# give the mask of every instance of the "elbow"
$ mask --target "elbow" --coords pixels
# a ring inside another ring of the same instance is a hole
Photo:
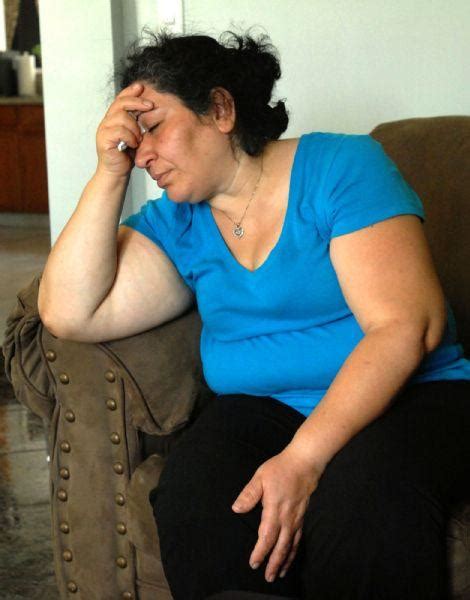
[[[419,352],[423,357],[432,352],[438,347],[442,340],[446,325],[446,313],[444,304],[443,310],[439,309],[434,311],[421,319],[417,319],[403,326],[409,335],[409,339],[413,341],[418,348],[419,346]]]
[[[410,318],[395,318],[381,324],[377,324],[369,328],[366,333],[379,330],[386,331],[387,335],[390,340],[396,340],[397,347],[406,348],[411,351],[416,357],[416,361],[420,361],[428,354],[435,350],[441,342],[446,326],[446,313],[444,304],[443,309],[434,310],[432,314],[424,315],[420,317]]]
[[[40,284],[37,305],[39,317],[44,327],[53,337],[73,341],[81,341],[76,337],[80,335],[83,329],[83,323],[77,319],[73,319],[70,314],[62,314],[55,308],[51,308],[50,304],[46,302],[44,293]]]
[[[444,300],[441,305],[433,311],[433,313],[428,317],[426,326],[423,337],[424,352],[429,353],[435,350],[441,342],[447,325],[447,313]]]
[[[63,330],[53,317],[52,319],[49,314],[44,312],[44,310],[39,310],[39,316],[44,327],[53,337],[58,338],[66,338],[67,336]]]
[[[41,321],[45,328],[55,337],[62,337],[58,327],[57,326],[57,320],[54,316],[53,312],[48,305],[45,296],[44,283],[41,279],[39,286],[37,303],[38,313]]]
[[[67,327],[67,321],[61,320],[56,317],[58,316],[45,311],[44,309],[39,309],[39,316],[44,327],[53,337],[67,340],[76,341],[75,334],[73,330],[71,329],[70,324]]]

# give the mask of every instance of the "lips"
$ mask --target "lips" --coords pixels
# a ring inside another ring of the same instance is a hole
[[[166,176],[170,171],[170,170],[167,171],[162,173],[154,176],[154,180],[156,180],[159,187],[162,185]]]

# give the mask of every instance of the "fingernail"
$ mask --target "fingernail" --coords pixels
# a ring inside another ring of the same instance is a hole
[[[153,106],[153,103],[152,102],[147,100],[143,100],[143,102],[145,105],[151,107],[149,106]]]
[[[273,582],[275,578],[276,577],[272,574],[268,576],[267,576],[266,580],[268,581],[266,582]]]
[[[232,505],[232,509],[235,511],[237,511],[242,510],[242,506],[237,504],[233,504],[235,505]]]
[[[260,564],[259,562],[254,562],[256,563],[253,563],[250,565],[252,569],[256,569],[258,568]]]
[[[286,570],[282,571],[279,575],[279,577],[283,578],[286,574],[287,571]]]

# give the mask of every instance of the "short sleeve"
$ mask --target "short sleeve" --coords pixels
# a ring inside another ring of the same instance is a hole
[[[138,212],[131,215],[121,222],[121,224],[134,229],[140,232],[161,248],[174,264],[188,286],[194,291],[194,284],[190,274],[184,265],[185,261],[180,248],[179,240],[189,226],[188,220],[191,213],[185,204],[177,204],[168,199],[165,191],[161,198],[147,201]]]
[[[156,244],[164,251],[169,254],[167,247],[169,242],[169,231],[171,231],[174,218],[172,214],[171,208],[168,204],[169,202],[164,193],[161,198],[149,200],[141,206],[140,210],[126,218],[121,224],[134,229],[138,231],[147,237]]]
[[[355,231],[391,217],[406,214],[415,214],[424,222],[425,215],[422,203],[416,193],[404,179],[396,165],[383,149],[381,144],[368,135],[344,135],[332,160],[325,182],[325,192],[321,196],[319,211],[322,234],[328,239]]]

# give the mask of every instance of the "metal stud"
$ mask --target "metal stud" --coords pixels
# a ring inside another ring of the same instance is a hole
[[[127,566],[127,561],[125,557],[120,556],[116,558],[116,563],[118,567],[122,568],[126,568]]]
[[[122,463],[118,462],[116,462],[113,466],[113,470],[114,470],[116,474],[123,474],[124,470]]]
[[[127,533],[127,529],[125,524],[121,522],[120,522],[116,524],[116,529],[119,534],[123,535]]]
[[[123,600],[133,600],[134,597],[132,593],[128,591],[124,591],[126,592],[123,592],[122,597]]]
[[[57,498],[62,501],[67,501],[68,497],[66,490],[65,490],[61,488],[57,492]]]
[[[67,534],[71,531],[67,522],[61,522],[59,526],[61,532],[65,534]]]
[[[55,351],[51,350],[47,350],[45,354],[47,360],[51,362],[55,361],[57,356]]]
[[[68,384],[69,382],[69,378],[67,374],[66,373],[62,373],[59,375],[59,379],[62,384]]]
[[[62,552],[62,556],[64,561],[68,562],[72,561],[73,557],[72,552],[69,550],[67,549]]]
[[[65,419],[69,422],[74,422],[75,420],[75,415],[72,410],[67,410],[65,413]]]
[[[116,400],[109,398],[106,400],[106,405],[108,409],[113,411],[116,410],[117,406]]]
[[[65,467],[62,467],[59,471],[60,477],[63,479],[69,479],[70,475],[69,469]]]
[[[67,441],[65,440],[60,443],[60,447],[62,451],[67,453],[70,452],[71,448],[70,443]]]
[[[123,506],[125,503],[125,498],[123,494],[119,493],[118,492],[115,496],[115,501],[117,505]]]
[[[118,433],[116,432],[112,432],[110,436],[110,439],[113,444],[119,444],[120,442],[120,437]]]
[[[75,593],[78,591],[78,587],[75,582],[71,581],[70,580],[67,584],[67,588],[69,592],[74,593]]]
[[[116,378],[114,372],[110,370],[107,370],[104,375],[106,380],[109,382],[114,382]]]

